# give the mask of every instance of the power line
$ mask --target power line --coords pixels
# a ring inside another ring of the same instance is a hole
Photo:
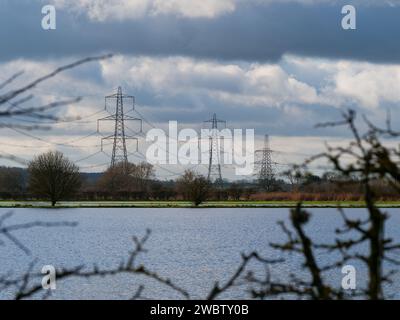
[[[10,154],[6,152],[2,151],[2,155],[0,155],[0,158],[4,158],[5,159],[14,161],[21,164],[26,165],[30,162],[29,161],[21,157]]]
[[[274,181],[274,174],[272,166],[272,151],[270,148],[269,140],[269,136],[265,134],[264,144],[264,148],[260,150],[256,150],[255,152],[256,154],[261,153],[262,155],[262,159],[260,165],[260,169],[259,173],[258,178],[260,184],[265,190],[270,191],[272,188]]]
[[[109,162],[105,162],[107,163],[103,163],[98,165],[85,166],[79,168],[83,169],[90,169],[102,167],[110,165],[109,164]]]
[[[153,166],[154,166],[169,173],[177,176],[181,176],[181,174],[173,171],[169,169],[168,169],[156,164],[153,164]],[[142,159],[146,160],[146,156],[142,153],[138,151],[136,152],[143,157],[142,158]]]
[[[98,154],[104,153],[102,151],[98,151],[85,157],[74,161],[76,163],[78,163],[84,161],[93,157]]]
[[[115,100],[116,105],[115,109],[115,113],[103,118],[98,119],[98,126],[97,130],[99,133],[99,126],[100,122],[105,121],[114,121],[114,134],[106,137],[103,137],[101,141],[103,145],[103,140],[113,140],[113,148],[111,160],[111,167],[113,167],[117,164],[122,163],[126,166],[128,162],[128,158],[126,146],[126,140],[129,139],[135,140],[138,145],[138,140],[136,136],[126,135],[125,130],[125,121],[140,121],[140,131],[142,131],[142,119],[132,117],[128,115],[124,114],[124,100],[131,100],[132,104],[132,110],[134,110],[134,104],[135,100],[133,96],[125,95],[122,92],[122,88],[118,87],[117,93],[109,96],[105,96],[105,108],[107,111],[107,102]]]
[[[87,135],[71,140],[62,143],[49,141],[47,140],[34,135],[18,129],[12,127],[8,127],[8,129],[10,129],[20,134],[45,143],[52,145],[56,145],[66,147],[78,147],[76,148],[85,147],[89,147],[87,146],[71,145],[74,143],[88,138],[96,134],[97,134],[97,132],[93,132]]]
[[[210,182],[214,180],[219,183],[223,182],[222,181],[221,165],[220,158],[221,154],[220,145],[219,141],[220,139],[218,132],[218,123],[224,123],[226,128],[226,121],[217,119],[216,115],[214,112],[212,119],[203,122],[206,123],[211,123],[211,136],[209,136],[209,160],[208,175],[207,177]]]
[[[94,116],[104,112],[104,110],[101,110],[85,116],[79,116],[75,118],[68,118],[60,119],[62,118],[48,119],[46,119],[51,121],[36,120],[20,118],[22,116],[18,116],[18,118],[14,118],[18,121],[29,123],[47,125],[55,125],[76,123],[78,125],[92,123],[93,123],[97,120],[89,121],[84,121],[82,120],[88,119]]]

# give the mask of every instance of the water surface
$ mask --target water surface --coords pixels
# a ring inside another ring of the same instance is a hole
[[[0,247],[1,257],[0,273],[12,272],[16,274],[24,272],[33,258],[38,259],[35,267],[39,273],[42,265],[53,265],[57,268],[70,268],[80,265],[91,267],[95,264],[102,268],[116,267],[123,260],[127,258],[132,247],[132,235],[143,236],[147,228],[153,232],[146,245],[148,252],[139,260],[147,267],[165,277],[171,278],[175,283],[188,290],[194,298],[204,298],[216,280],[224,281],[234,272],[241,260],[240,254],[255,251],[268,258],[278,258],[283,256],[268,246],[270,242],[280,243],[287,239],[276,223],[280,220],[288,221],[289,209],[270,208],[256,209],[191,209],[95,208],[53,210],[43,209],[13,209],[14,215],[7,223],[16,223],[38,221],[74,221],[78,223],[77,227],[36,228],[14,233],[32,252],[31,256],[26,255],[14,245],[7,241]],[[146,288],[143,294],[150,298],[171,299],[182,298],[171,290],[143,277],[128,275],[120,275],[111,277],[86,279],[70,279],[58,282],[51,298],[58,299],[129,299],[139,285],[143,284]],[[341,225],[341,218],[335,209],[308,209],[314,214],[311,222],[306,228],[314,241],[325,243],[334,240],[334,230]],[[296,255],[285,256],[287,262],[272,266],[270,271],[281,280],[287,280],[288,274],[293,273],[303,276],[302,259]],[[386,232],[400,242],[400,220],[399,209],[387,209],[391,216]],[[244,288],[234,288],[221,297],[231,299],[249,297]],[[339,269],[326,276],[334,285],[340,285],[341,274]],[[365,209],[347,209],[350,216],[365,216]],[[331,255],[319,254],[318,258],[321,263],[328,263],[335,258]],[[397,276],[394,284],[386,289],[397,295],[400,280]],[[365,281],[365,270],[360,266],[359,265],[358,284],[362,285]],[[249,267],[256,272],[264,272],[263,268],[254,264]],[[0,214],[6,213],[9,209],[0,209]],[[7,294],[2,292],[0,298],[8,298]]]

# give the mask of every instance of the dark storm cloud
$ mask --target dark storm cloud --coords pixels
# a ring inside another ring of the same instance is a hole
[[[45,31],[41,29],[41,2],[24,0],[18,1],[3,1],[0,7],[0,34],[1,48],[0,59],[5,60],[13,59],[17,57],[36,58],[89,55],[104,51],[127,54],[160,55],[184,55],[194,57],[217,59],[232,59],[254,61],[276,61],[285,53],[301,55],[364,60],[376,62],[400,62],[400,44],[397,39],[400,28],[400,7],[379,7],[363,6],[358,8],[358,29],[354,31],[345,31],[341,29],[341,6],[325,5],[274,4],[266,6],[248,5],[239,5],[233,13],[210,19],[178,18],[174,16],[148,16],[135,20],[99,22],[90,21],[85,14],[77,15],[61,9],[57,11],[57,31]]]

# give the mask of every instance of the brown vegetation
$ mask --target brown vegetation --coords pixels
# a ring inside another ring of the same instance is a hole
[[[114,166],[107,169],[102,175],[94,187],[94,190],[109,195],[114,199],[128,199],[133,196],[144,198],[149,194],[150,181],[154,176],[154,170],[152,165],[145,163],[136,164],[130,163],[119,163]]]
[[[199,205],[206,200],[209,194],[210,190],[210,184],[205,177],[195,174],[193,171],[187,170],[183,175],[177,182],[177,188],[184,198],[186,200],[192,201],[195,206]]]

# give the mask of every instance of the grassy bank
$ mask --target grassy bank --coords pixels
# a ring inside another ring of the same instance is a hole
[[[184,201],[65,201],[57,204],[56,208],[142,208],[188,208],[192,207],[192,203]],[[210,201],[202,204],[199,208],[288,208],[295,207],[298,202],[292,201]],[[303,203],[304,207],[315,208],[336,208],[338,205],[344,208],[360,208],[365,207],[365,203],[361,201],[343,201],[339,202],[331,201],[304,201]],[[51,206],[48,202],[38,201],[0,201],[0,208],[50,208]],[[377,203],[379,207],[394,208],[400,207],[400,201],[383,201]]]

